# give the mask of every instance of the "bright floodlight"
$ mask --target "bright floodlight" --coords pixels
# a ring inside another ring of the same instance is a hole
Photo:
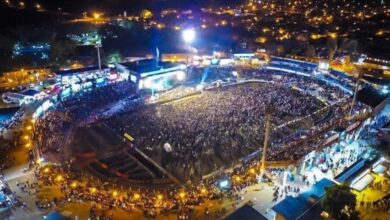
[[[177,75],[177,79],[180,81],[183,81],[185,78],[186,77],[184,72],[182,71],[178,71],[176,77]]]
[[[183,31],[182,34],[183,40],[187,43],[191,43],[195,38],[195,30],[193,29],[187,29]]]
[[[229,185],[229,181],[228,180],[224,180],[219,183],[220,188],[225,188]]]

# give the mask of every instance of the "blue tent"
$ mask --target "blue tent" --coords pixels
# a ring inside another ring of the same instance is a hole
[[[68,220],[71,219],[64,216],[59,212],[58,211],[54,211],[52,212],[43,219],[50,220]]]
[[[284,199],[274,206],[272,208],[277,214],[281,215],[285,219],[290,220],[294,220],[301,219],[299,220],[310,219],[312,220],[317,219],[321,219],[320,213],[324,210],[323,209],[319,201],[325,194],[325,189],[336,184],[329,179],[323,178],[297,197],[288,196]]]

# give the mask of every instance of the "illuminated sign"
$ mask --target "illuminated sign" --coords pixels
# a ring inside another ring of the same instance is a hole
[[[130,134],[126,133],[125,132],[124,137],[130,141],[134,141],[134,139]]]

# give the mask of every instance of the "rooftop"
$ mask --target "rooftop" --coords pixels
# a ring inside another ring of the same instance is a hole
[[[282,216],[286,219],[290,220],[305,219],[320,219],[320,216],[319,216],[323,209],[319,202],[319,201],[325,194],[325,189],[336,184],[329,179],[323,178],[306,191],[301,194],[297,197],[288,196],[280,202],[273,207],[272,208],[275,212]]]
[[[223,219],[226,220],[267,220],[267,218],[265,217],[257,211],[251,206],[247,204],[243,206],[235,211],[225,218]]]
[[[169,62],[165,62],[159,61],[157,66],[156,64],[156,60],[154,59],[146,59],[144,60],[134,61],[132,62],[120,63],[121,65],[126,67],[129,70],[133,72],[140,73],[142,73],[156,71],[163,69],[171,68],[177,66],[178,64]]]
[[[99,70],[99,67],[97,66],[89,66],[91,67],[87,67],[75,69],[64,70],[56,71],[55,74],[58,75],[64,76],[69,75],[91,71],[95,71]],[[104,65],[102,65],[101,69],[105,69],[109,68],[108,66]]]

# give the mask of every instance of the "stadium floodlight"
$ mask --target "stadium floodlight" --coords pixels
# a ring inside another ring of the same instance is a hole
[[[204,85],[203,84],[199,84],[196,86],[196,90],[201,91],[204,89]]]
[[[178,71],[176,75],[176,76],[179,81],[183,81],[186,77],[185,73],[182,71]]]
[[[189,44],[193,42],[194,40],[196,35],[195,30],[191,28],[192,29],[187,29],[182,32],[182,37],[185,42],[185,43]]]
[[[229,181],[227,180],[222,180],[219,184],[220,188],[224,188],[228,187],[229,183]]]
[[[143,87],[147,88],[151,88],[153,84],[151,80],[148,78],[144,80],[143,83]]]
[[[156,83],[152,83],[151,88],[157,91],[161,91],[164,90],[164,83],[161,79],[160,81]]]

